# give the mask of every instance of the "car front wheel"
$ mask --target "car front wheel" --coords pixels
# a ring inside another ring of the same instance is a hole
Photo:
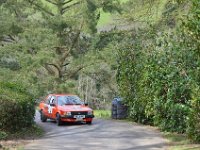
[[[56,122],[58,126],[62,125],[61,117],[59,113],[57,113],[56,116]]]
[[[44,114],[42,110],[40,112],[40,117],[42,122],[46,122],[47,120],[47,118]]]

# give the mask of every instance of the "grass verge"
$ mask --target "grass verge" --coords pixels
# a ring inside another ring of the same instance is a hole
[[[44,132],[39,126],[35,125],[32,126],[28,128],[24,128],[19,131],[15,132],[16,133],[4,132],[0,132],[7,135],[6,136],[2,136],[2,139],[0,139],[0,149],[7,150],[19,150],[23,149],[23,145],[25,145],[30,140],[32,140],[42,136],[44,133]]]
[[[24,128],[19,131],[16,131],[18,132],[8,134],[8,139],[32,139],[42,136],[44,132],[39,126],[35,124],[36,125],[34,125],[29,128]]]
[[[111,118],[111,111],[109,110],[94,110],[95,119],[96,118],[109,119]]]
[[[168,150],[200,150],[200,144],[196,144],[192,143],[184,134],[171,133],[167,132],[162,134],[164,135],[164,138],[168,139],[169,143],[168,144],[169,147]]]

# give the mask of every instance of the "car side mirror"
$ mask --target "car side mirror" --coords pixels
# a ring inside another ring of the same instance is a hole
[[[86,106],[88,106],[88,103],[83,104]]]

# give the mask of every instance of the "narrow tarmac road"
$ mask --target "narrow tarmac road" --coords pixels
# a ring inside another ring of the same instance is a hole
[[[45,136],[39,139],[33,141],[24,147],[25,150],[85,150],[166,150],[166,140],[162,138],[159,132],[149,127],[141,126],[133,123],[129,123],[122,121],[106,120],[94,119],[93,125],[77,124],[58,126],[52,121],[48,121],[44,123],[40,122],[38,111],[36,114],[36,121],[39,125],[43,127],[46,132]]]

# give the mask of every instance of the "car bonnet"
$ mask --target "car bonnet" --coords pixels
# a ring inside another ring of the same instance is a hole
[[[92,109],[83,105],[62,105],[64,106],[60,106],[60,109],[63,111],[91,111]]]

